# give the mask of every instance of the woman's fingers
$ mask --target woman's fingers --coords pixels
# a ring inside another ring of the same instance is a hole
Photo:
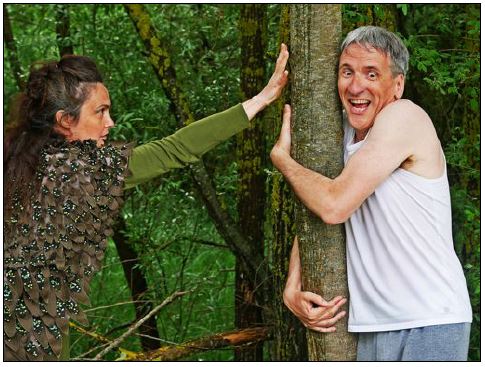
[[[278,57],[276,63],[274,74],[283,74],[285,71],[287,61],[289,57],[289,53],[286,45],[282,43],[280,48],[280,52]]]

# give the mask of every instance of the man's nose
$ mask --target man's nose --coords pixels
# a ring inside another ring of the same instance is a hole
[[[364,82],[362,79],[362,77],[357,74],[355,74],[352,78],[347,91],[353,95],[359,95],[365,88]]]

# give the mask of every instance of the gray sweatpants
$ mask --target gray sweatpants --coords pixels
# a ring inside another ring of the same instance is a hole
[[[371,332],[359,333],[357,356],[357,361],[467,361],[470,331],[471,323],[457,323],[451,324],[436,325],[410,329],[380,332]]]

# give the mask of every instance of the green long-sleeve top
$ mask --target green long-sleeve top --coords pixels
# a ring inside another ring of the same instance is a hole
[[[141,183],[163,174],[172,169],[182,167],[200,159],[202,155],[213,148],[218,144],[249,126],[249,120],[241,103],[224,111],[195,122],[162,139],[147,143],[134,148],[128,164],[131,174],[125,181],[125,189],[129,189]]]

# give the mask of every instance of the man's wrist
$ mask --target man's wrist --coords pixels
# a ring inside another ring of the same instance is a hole
[[[271,159],[273,163],[273,164],[286,178],[289,173],[288,170],[290,169],[292,158],[290,154],[283,149],[279,148],[280,147],[276,147],[272,150],[271,155]]]

